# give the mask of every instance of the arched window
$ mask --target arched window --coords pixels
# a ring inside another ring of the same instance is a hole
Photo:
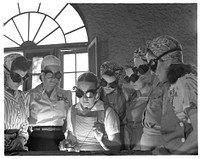
[[[40,2],[34,1],[24,1],[19,3],[13,2],[8,4],[4,18],[4,36],[3,43],[5,54],[16,52],[20,52],[25,56],[33,60],[33,64],[32,77],[23,85],[23,90],[27,90],[33,88],[37,85],[41,83],[39,76],[41,69],[41,61],[45,55],[52,54],[60,58],[62,62],[63,78],[60,85],[65,89],[69,89],[72,90],[72,88],[76,83],[76,79],[80,74],[89,70],[87,46],[88,44],[88,37],[86,28],[84,23],[82,19],[79,14],[71,4],[66,3],[66,1],[44,1]],[[75,95],[73,92],[73,100],[75,103]]]

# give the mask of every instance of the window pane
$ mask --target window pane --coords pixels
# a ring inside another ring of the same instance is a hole
[[[60,28],[58,29],[54,32],[39,43],[40,45],[51,44],[60,44],[65,43],[65,39]]]
[[[33,64],[32,73],[40,73],[41,71],[41,65],[43,58],[44,57],[33,57]]]
[[[64,64],[64,72],[74,72],[75,70],[75,54],[65,54],[64,57],[64,62],[63,60]]]
[[[6,25],[6,27],[4,27],[4,35],[5,35],[20,45],[20,44],[24,43],[23,42],[14,24],[12,21],[9,21]],[[11,42],[16,45],[11,45],[10,47],[13,46],[17,45],[16,44],[15,43],[11,41]],[[6,45],[9,43],[5,43]]]
[[[41,80],[39,79],[39,75],[33,75],[32,78],[32,88],[34,88],[41,83]]]
[[[66,35],[67,44],[68,43],[83,42],[87,42],[88,40],[87,33],[85,27],[83,28],[78,30]]]
[[[57,20],[60,25],[63,29],[64,33],[66,33],[78,28],[82,26],[84,26],[83,22],[81,18],[75,9],[70,5],[68,5],[65,10],[62,11],[62,12],[56,20]],[[82,36],[77,37],[79,38]]]
[[[55,29],[58,27],[58,24],[57,24],[51,19],[47,17],[48,18],[45,18],[44,22],[41,27],[34,41],[36,42],[34,43],[37,43],[45,37]],[[56,39],[52,39],[52,44],[53,42],[53,41]]]
[[[41,24],[44,17],[45,16],[37,13],[31,13],[30,16],[30,31],[29,35],[30,33],[29,37],[30,35],[29,39],[32,40],[34,39],[35,35],[36,35],[39,28]]]
[[[67,90],[72,90],[70,91],[74,90],[72,89],[74,85],[75,87],[75,73],[65,73],[64,76],[64,89]]]
[[[77,54],[77,71],[88,71],[88,53],[83,53],[81,54]]]
[[[19,29],[21,35],[24,41],[28,41],[28,14],[23,14],[21,15],[16,17],[14,20],[18,29]]]

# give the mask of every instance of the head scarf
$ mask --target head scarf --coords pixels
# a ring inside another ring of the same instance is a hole
[[[4,66],[9,70],[11,70],[11,67],[14,60],[18,57],[22,56],[22,55],[15,53],[14,54],[10,54],[4,57]],[[14,94],[15,90],[12,90],[12,89],[8,87],[8,82],[7,81],[9,76],[9,72],[4,68],[4,88],[5,86],[4,90],[5,89],[11,93],[12,94]]]
[[[59,66],[60,67],[61,66],[60,62],[60,58],[59,60],[56,56],[52,55],[48,55],[44,57],[41,64],[41,70],[45,70],[43,69],[47,66]]]
[[[14,60],[18,57],[22,56],[22,55],[15,53],[14,54],[10,54],[4,57],[4,66],[9,70],[11,70],[11,67]]]
[[[139,48],[137,49],[133,52],[133,56],[131,57],[129,61],[127,61],[126,66],[125,64],[126,68],[131,68],[135,67],[134,60],[136,58],[140,58],[144,61],[147,61],[146,56],[146,52],[147,54],[146,49],[143,49]]]
[[[158,56],[164,53],[165,52],[175,49],[180,49],[180,51],[175,51],[171,52],[168,54],[162,57],[163,60],[172,60],[174,64],[175,63],[182,63],[183,61],[182,47],[179,41],[172,37],[168,35],[163,35],[156,38],[151,41],[147,41],[147,47],[151,50],[154,55]]]
[[[110,75],[116,76],[114,77],[117,79],[119,79],[123,73],[124,70],[123,67],[115,62],[111,61],[107,61],[103,63],[100,68],[100,72],[101,76],[105,74]]]

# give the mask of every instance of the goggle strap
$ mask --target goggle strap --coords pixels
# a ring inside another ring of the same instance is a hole
[[[177,51],[181,51],[181,49],[180,48],[176,49],[168,50],[169,51],[165,52],[157,57],[156,60],[158,60],[162,57],[171,52]]]

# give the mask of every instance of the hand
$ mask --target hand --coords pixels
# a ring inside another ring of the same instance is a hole
[[[62,140],[59,144],[59,147],[60,151],[73,151],[74,147],[76,146],[76,142],[70,141],[66,139]]]
[[[8,146],[9,151],[18,150],[25,150],[24,143],[25,145],[25,138],[21,136],[18,136],[16,139],[12,140],[12,141],[9,147]]]
[[[170,155],[170,154],[165,147],[161,146],[157,147],[152,151],[153,156],[154,155]]]
[[[97,141],[101,142],[103,137],[105,133],[105,129],[104,124],[103,124],[99,122],[95,122],[93,127],[93,131],[94,135],[97,140]]]

